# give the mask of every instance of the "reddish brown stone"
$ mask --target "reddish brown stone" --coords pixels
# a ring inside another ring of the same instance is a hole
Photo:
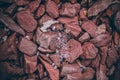
[[[60,59],[60,55],[56,54],[51,54],[50,57],[50,59],[54,62],[57,67],[60,67],[61,66]]]
[[[76,16],[80,8],[80,6],[81,5],[77,4],[66,3],[62,5],[62,9],[60,9],[60,15],[65,16],[72,17]]]
[[[40,46],[41,47],[45,49],[49,49],[49,48],[51,41],[53,41],[57,40],[58,34],[55,32],[46,32],[42,33],[38,27],[36,35],[36,41]],[[54,49],[51,51],[55,51],[55,47]],[[52,43],[52,45],[53,45],[53,44]]]
[[[92,39],[91,41],[94,45],[99,47],[104,46],[105,46],[110,43],[111,39],[111,35],[108,33],[104,33],[106,34],[101,34]]]
[[[105,65],[107,56],[108,51],[108,47],[106,46],[100,48],[101,52],[100,51],[101,57],[101,64]]]
[[[57,5],[54,1],[48,0],[46,3],[46,11],[51,17],[56,18],[59,16],[58,6]]]
[[[21,6],[28,4],[30,2],[27,0],[15,0],[16,5]]]
[[[66,59],[66,61],[70,62],[71,63],[72,63],[83,53],[81,45],[79,42],[73,39],[72,39],[68,41],[65,47],[64,45],[60,51],[60,54],[64,55]]]
[[[54,80],[59,80],[59,70],[58,69],[54,69],[50,64],[46,62],[41,58],[40,59],[41,61],[45,67],[48,72],[51,79]]]
[[[83,59],[83,61],[82,59],[80,63],[85,66],[89,66],[90,65],[92,60]]]
[[[35,17],[38,18],[42,16],[45,12],[45,6],[44,5],[40,5],[40,6],[37,11]]]
[[[66,75],[65,80],[92,80],[94,76],[95,72],[92,68],[88,67],[87,67],[84,73],[79,73],[67,74],[67,77]]]
[[[83,50],[83,54],[81,56],[82,58],[87,59],[94,59],[96,57],[98,53],[98,49],[91,43],[89,42],[87,42],[82,46]]]
[[[61,75],[64,76],[68,74],[79,73],[77,72],[81,73],[80,66],[78,64],[74,63],[72,64],[65,64],[62,66]]]
[[[73,18],[68,18],[62,17],[57,20],[59,21],[64,24],[65,24],[65,27],[68,32],[69,33],[70,33],[76,37],[80,34],[81,30],[81,29],[78,23],[78,17],[77,16]]]
[[[89,34],[86,32],[79,38],[80,43],[81,42],[85,42],[89,40],[90,38]]]
[[[100,65],[100,61],[101,59],[99,53],[96,58],[92,60],[91,66],[97,69],[97,67],[98,69]]]
[[[119,43],[119,37],[120,37],[118,33],[116,31],[114,34],[114,41],[115,45],[118,45]]]
[[[23,29],[19,28],[21,27],[19,26],[14,22],[12,18],[9,17],[9,16],[2,13],[0,13],[0,21],[3,22],[4,26],[5,24],[6,26],[7,27],[11,30],[21,34],[24,35],[25,35],[25,31],[24,33]]]
[[[33,12],[38,8],[41,1],[42,0],[37,0],[30,2],[26,8],[26,10],[30,10],[28,11]]]
[[[95,25],[96,24],[91,21],[86,21],[82,24],[82,28],[92,36],[90,37],[95,37],[96,36],[97,26]]]
[[[87,16],[86,15],[87,13],[85,9],[83,9],[85,8],[81,9],[79,13],[80,17],[80,19],[85,20],[87,20]]]
[[[100,64],[100,69],[99,67],[96,71],[96,80],[109,80],[107,76],[106,75],[106,66],[101,64]]]
[[[36,54],[37,49],[37,45],[31,41],[25,38],[22,38],[19,44],[19,50],[27,55],[32,56]]]
[[[25,67],[26,71],[25,69],[26,73],[32,73],[36,71],[37,67],[37,56],[30,56],[32,57],[25,55],[24,54],[25,63]]]
[[[37,68],[38,68],[39,75],[40,79],[42,79],[44,75],[43,66],[44,65],[38,64]]]
[[[41,58],[48,62],[50,64],[52,64],[53,63],[51,59],[50,60],[49,56],[44,55],[46,54],[41,54],[40,52],[40,55],[39,60]]]
[[[17,13],[17,20],[20,25],[25,31],[30,32],[31,32],[36,29],[37,23],[37,22],[29,11],[21,11]]]

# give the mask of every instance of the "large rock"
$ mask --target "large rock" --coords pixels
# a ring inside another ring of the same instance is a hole
[[[54,1],[48,0],[46,4],[46,11],[51,17],[56,18],[59,16],[58,6],[57,5]]]
[[[17,20],[19,24],[25,31],[30,32],[34,31],[36,29],[37,23],[37,22],[29,11],[21,11],[19,12],[18,12],[16,16],[17,16]]]
[[[37,45],[31,41],[25,38],[22,38],[19,44],[19,50],[27,55],[32,56],[36,54],[37,49]]]

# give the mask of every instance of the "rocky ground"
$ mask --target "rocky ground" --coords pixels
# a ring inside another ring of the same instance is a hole
[[[120,52],[120,35],[119,37],[120,31],[120,0],[0,0],[0,80],[120,80],[120,62],[119,58]]]

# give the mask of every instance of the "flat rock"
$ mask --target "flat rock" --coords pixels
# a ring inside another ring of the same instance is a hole
[[[21,11],[19,12],[18,12],[16,16],[17,18],[17,20],[19,24],[25,31],[30,32],[34,31],[36,29],[37,23],[37,22],[34,18],[32,14],[28,11]]]
[[[20,51],[26,54],[27,55],[32,56],[36,54],[37,49],[37,45],[31,41],[25,38],[22,38],[19,44],[19,47],[18,47]]]

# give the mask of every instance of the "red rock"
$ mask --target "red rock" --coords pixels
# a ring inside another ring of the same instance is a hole
[[[118,45],[119,43],[119,37],[120,37],[118,33],[116,31],[114,34],[114,41],[115,45]]]
[[[97,26],[95,25],[96,24],[91,21],[87,21],[82,24],[82,28],[92,36],[90,37],[95,37],[96,36]]]
[[[50,64],[52,64],[53,63],[51,59],[50,60],[49,56],[44,55],[46,54],[41,54],[40,52],[40,57],[38,58],[41,58],[48,62]]]
[[[86,11],[84,8],[80,10],[79,15],[80,15],[80,19],[85,20],[87,20]]]
[[[44,15],[43,15],[39,22],[40,23],[42,24],[43,23],[49,20],[53,20],[53,18],[52,18],[46,14]]]
[[[92,60],[91,66],[97,69],[97,67],[98,69],[100,65],[100,61],[101,59],[99,53],[96,58]]]
[[[53,18],[57,18],[59,15],[58,7],[56,3],[54,1],[48,0],[46,3],[46,12]]]
[[[42,0],[37,0],[30,2],[26,8],[26,10],[30,10],[28,11],[33,12],[38,8],[41,1]]]
[[[51,54],[50,57],[50,59],[54,62],[57,67],[60,67],[61,66],[60,59],[60,55],[56,54]]]
[[[77,73],[69,74],[67,75],[65,80],[92,80],[94,76],[95,72],[92,68],[88,67],[87,67],[84,73]]]
[[[24,54],[25,63],[25,67],[26,71],[25,69],[26,73],[32,73],[36,71],[37,67],[37,56],[30,56],[32,57],[25,55]]]
[[[21,6],[28,4],[30,2],[27,0],[15,0],[16,5]]]
[[[40,5],[40,6],[37,11],[35,17],[36,18],[40,18],[45,12],[45,6],[44,5]]]
[[[106,63],[108,68],[112,67],[113,63],[114,65],[118,59],[118,54],[115,48],[112,48],[108,50],[108,55],[107,56]]]
[[[51,79],[54,80],[59,80],[59,70],[58,69],[54,69],[50,64],[46,62],[41,58],[40,59],[42,63],[45,67],[48,72]]]
[[[89,66],[90,65],[92,60],[83,59],[83,61],[82,59],[80,63],[85,66]]]
[[[83,53],[81,45],[79,42],[73,39],[72,39],[68,41],[65,47],[64,45],[60,51],[60,54],[65,55],[66,61],[70,62],[71,63],[72,63]]]
[[[38,68],[39,75],[40,79],[42,79],[44,75],[43,66],[44,65],[38,64],[37,68]]]
[[[0,21],[4,23],[3,24],[11,30],[21,34],[21,35],[25,35],[25,33],[23,29],[21,28],[19,27],[21,26],[19,26],[14,22],[12,18],[9,17],[9,16],[2,13],[0,13]]]
[[[37,49],[37,45],[31,41],[25,38],[22,38],[19,44],[19,47],[18,47],[20,51],[27,55],[32,56],[36,54]]]
[[[80,66],[78,64],[74,63],[72,64],[65,64],[62,66],[61,75],[64,76],[68,74],[79,73],[77,72],[81,73]]]
[[[68,18],[62,17],[57,20],[59,21],[64,24],[65,24],[65,27],[68,32],[69,33],[70,33],[76,37],[80,34],[81,30],[81,29],[78,23],[78,17],[77,16],[73,18]]]
[[[106,66],[101,64],[100,63],[100,67],[101,68],[97,69],[96,74],[96,80],[109,80],[107,76],[106,75]]]
[[[58,34],[55,32],[46,32],[42,33],[38,27],[36,34],[36,41],[40,46],[41,47],[45,49],[49,49],[49,48],[51,41],[53,41],[57,40]],[[51,51],[55,51],[55,47],[54,49]],[[53,44],[52,43],[52,45],[53,45]]]
[[[36,29],[37,23],[37,22],[29,11],[21,11],[19,12],[18,12],[16,16],[17,18],[17,20],[20,25],[25,31],[30,32],[31,32]]]
[[[80,43],[81,42],[85,42],[89,40],[90,38],[89,34],[86,32],[79,38]]]
[[[87,42],[82,46],[83,50],[83,54],[81,56],[82,58],[87,59],[94,59],[96,57],[98,53],[98,49],[91,43],[89,42]]]
[[[4,43],[0,45],[0,60],[7,60],[5,59],[12,60],[17,60],[17,55],[16,42],[16,33],[15,33],[7,39]]]
[[[101,64],[105,65],[107,56],[108,51],[108,47],[106,46],[100,48],[101,52],[100,51],[101,57]]]
[[[66,4],[63,4],[61,9],[60,10],[60,15],[65,16],[72,17],[76,16],[79,11],[78,10],[80,9],[80,5],[78,4],[64,3]]]
[[[108,33],[104,33],[106,34],[101,34],[97,36],[92,39],[91,40],[91,41],[94,45],[99,47],[104,46],[105,46],[110,43],[111,39],[111,35]]]

